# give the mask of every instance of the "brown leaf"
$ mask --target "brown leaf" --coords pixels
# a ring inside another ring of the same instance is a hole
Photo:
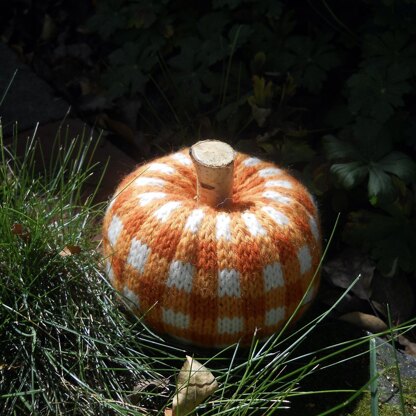
[[[23,234],[23,229],[24,231],[23,225],[19,223],[14,223],[11,228],[11,230],[12,234],[17,235],[19,236]]]
[[[167,379],[157,380],[158,379],[152,380],[145,380],[140,381],[134,388],[134,392],[127,396],[132,404],[137,405],[139,404],[142,398],[146,396],[144,393],[151,393],[158,396],[164,395],[167,396],[168,392],[168,387],[169,383]]]
[[[402,335],[399,335],[398,338],[399,343],[404,347],[406,353],[415,357],[416,357],[416,343],[412,342],[406,337]]]
[[[28,242],[30,239],[30,233],[28,230],[24,228],[22,224],[18,223],[14,223],[11,228],[11,230],[12,234],[17,236],[23,240],[23,241]]]
[[[134,133],[131,127],[123,122],[109,117],[107,114],[103,113],[98,119],[99,124],[108,129],[112,131],[129,144],[132,145],[136,145],[135,140]]]
[[[166,408],[164,412],[164,416],[173,416],[172,409],[170,408]]]
[[[173,402],[172,411],[174,416],[182,416],[186,415],[193,410],[208,397],[218,389],[218,384],[215,378],[211,372],[201,364],[190,356],[186,356],[186,360],[178,376],[176,393]]]
[[[342,315],[339,319],[357,326],[366,330],[372,333],[377,333],[381,332],[386,331],[388,327],[386,323],[376,316],[360,312],[353,312]]]
[[[252,115],[254,119],[259,127],[263,127],[267,119],[270,115],[271,113],[271,109],[267,108],[262,108],[253,103],[249,101],[250,104],[252,109]]]
[[[79,254],[81,253],[81,249],[80,246],[74,245],[68,245],[58,254],[62,257],[65,257]]]
[[[326,264],[323,269],[325,278],[328,282],[337,287],[344,289],[348,288],[355,279],[360,276],[359,280],[356,283],[351,289],[351,292],[361,299],[367,300],[371,297],[372,291],[372,282],[375,268],[375,264],[370,260],[357,251],[352,249],[347,249],[338,256]]]

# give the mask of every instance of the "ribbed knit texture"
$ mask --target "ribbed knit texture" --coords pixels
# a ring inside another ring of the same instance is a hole
[[[263,338],[277,332],[297,307],[316,271],[321,255],[321,240],[317,209],[310,195],[302,185],[286,172],[272,164],[237,152],[235,163],[232,207],[227,209],[215,208],[198,204],[196,200],[196,173],[187,148],[180,152],[160,158],[140,167],[124,178],[113,197],[105,215],[103,227],[103,240],[108,276],[115,288],[132,301],[137,313],[144,316],[145,322],[156,331],[167,334],[193,344],[212,347],[224,346],[240,340],[248,344],[255,332]],[[317,278],[304,300],[300,314],[313,299],[319,282]]]

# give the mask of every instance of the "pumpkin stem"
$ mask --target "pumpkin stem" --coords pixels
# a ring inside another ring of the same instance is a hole
[[[206,204],[214,208],[221,207],[226,207],[232,204],[233,175],[235,152],[231,146],[218,140],[206,140],[195,143],[190,150],[190,156],[195,166],[197,177],[197,199],[199,204]]]

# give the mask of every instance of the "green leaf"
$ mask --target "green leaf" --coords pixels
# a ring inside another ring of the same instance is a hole
[[[216,38],[211,38],[206,40],[200,44],[197,50],[199,52],[192,51],[197,54],[197,62],[207,67],[209,67],[220,61],[224,60],[229,54],[229,50],[226,46],[227,42],[223,36],[218,35]]]
[[[235,50],[239,48],[246,43],[249,39],[253,32],[252,28],[248,25],[244,24],[236,24],[231,27],[228,33],[229,45],[230,49],[234,46]]]
[[[291,165],[295,163],[306,162],[311,160],[315,156],[315,152],[312,148],[310,144],[304,140],[286,139],[280,148],[281,156],[281,161],[286,165]]]
[[[379,166],[385,171],[393,174],[397,176],[407,183],[416,180],[416,164],[410,157],[405,154],[401,152],[396,151],[389,154],[383,158],[378,162]]]
[[[344,140],[341,140],[336,137],[332,135],[326,135],[323,139],[323,144],[326,155],[329,160],[340,159],[350,159],[355,160],[360,159],[360,154],[356,147],[351,143]]]
[[[359,114],[376,119],[378,122],[383,123],[393,115],[396,108],[404,105],[403,96],[411,91],[411,86],[407,81],[410,75],[408,71],[397,66],[392,66],[385,72],[369,68],[366,68],[362,71],[350,77],[346,84],[350,88],[349,105],[350,111],[354,114]]]
[[[200,40],[196,37],[192,37],[183,38],[180,44],[180,53],[174,56],[168,61],[170,65],[175,69],[186,72],[190,72],[194,70],[195,64],[195,58],[196,52],[200,44]]]
[[[362,162],[351,162],[347,163],[343,163],[335,164],[331,166],[330,170],[337,178],[340,184],[346,189],[350,189],[360,184],[365,178],[368,174],[368,167]]]
[[[281,58],[285,62],[285,66],[292,72],[302,85],[308,89],[312,93],[318,93],[327,77],[327,72],[336,66],[340,61],[339,54],[331,44],[331,37],[326,35],[321,35],[314,38],[303,36],[290,36],[286,42],[286,52],[282,54]]]
[[[368,194],[370,199],[376,203],[381,202],[392,202],[395,198],[397,194],[397,191],[392,181],[390,176],[381,169],[378,164],[374,164],[369,167]]]
[[[416,72],[416,48],[414,44],[406,33],[398,32],[386,32],[386,33],[366,35],[363,47],[363,54],[366,58],[362,66],[373,68],[379,70],[384,71],[391,66],[395,66],[400,65],[401,68],[408,72],[412,70]]]

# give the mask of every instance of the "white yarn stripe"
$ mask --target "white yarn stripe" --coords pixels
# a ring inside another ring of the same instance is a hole
[[[269,168],[260,169],[259,174],[261,177],[266,177],[279,175],[283,173],[283,172],[281,169],[269,167]]]
[[[272,326],[276,325],[280,322],[285,318],[285,308],[283,307],[279,307],[277,308],[273,308],[266,311],[265,318],[265,325],[268,326]]]
[[[271,217],[274,222],[280,226],[284,226],[289,224],[289,218],[281,212],[270,206],[265,206],[261,209],[265,212]]]
[[[111,265],[111,261],[107,259],[105,263],[105,268],[106,274],[110,282],[113,284],[115,280],[115,275]]]
[[[266,292],[268,292],[273,289],[279,287],[283,287],[284,285],[283,272],[281,266],[279,262],[277,262],[268,265],[263,268],[264,287]]]
[[[113,248],[116,244],[119,235],[122,230],[123,226],[122,221],[117,217],[119,216],[114,215],[108,228],[108,239],[111,245]]]
[[[140,206],[144,206],[155,200],[161,199],[165,197],[166,197],[166,193],[162,192],[149,192],[141,194],[138,197],[140,201],[140,203],[139,201]]]
[[[192,165],[192,162],[190,158],[185,156],[184,154],[180,153],[176,153],[172,155],[172,159],[173,158],[177,161],[183,165],[188,165],[186,166]]]
[[[261,160],[257,158],[253,157],[252,157],[245,159],[243,162],[244,165],[248,167],[254,166],[261,162]]]
[[[156,186],[163,187],[166,183],[166,181],[162,179],[158,178],[148,177],[140,177],[136,179],[135,179],[133,183],[136,186],[148,186],[148,185],[152,186]]]
[[[253,213],[245,212],[242,215],[243,220],[250,233],[251,234],[255,237],[259,235],[267,235],[266,230],[262,227],[260,223],[256,217]]]
[[[317,224],[314,218],[311,216],[309,219],[309,223],[312,234],[316,241],[319,241],[320,234],[319,231]]]
[[[133,305],[137,308],[139,308],[140,304],[138,296],[126,286],[124,286],[123,290],[123,294],[129,301],[133,303]]]
[[[126,261],[133,267],[141,274],[144,272],[145,265],[147,261],[149,255],[151,251],[150,247],[133,237],[131,244],[129,253]]]
[[[217,323],[217,330],[219,334],[226,334],[224,333],[233,334],[238,333],[242,331],[244,327],[244,322],[243,318],[239,317],[227,318],[229,317],[226,317],[222,318],[218,318]]]
[[[292,200],[289,198],[285,196],[280,193],[273,191],[265,191],[264,193],[263,191],[263,196],[268,199],[270,199],[281,204],[287,204],[291,203]]]
[[[170,201],[159,208],[154,212],[154,216],[162,222],[166,222],[169,217],[174,210],[181,206],[181,202],[177,201]]]
[[[154,171],[170,175],[171,174],[175,173],[175,169],[172,167],[166,164],[162,163],[154,163],[150,164],[147,170],[148,171]]]
[[[218,271],[218,297],[230,296],[241,297],[240,280],[240,276],[238,271],[234,269],[223,269]]]
[[[228,241],[231,241],[231,226],[230,228],[231,219],[229,215],[222,213],[218,215],[217,214],[216,225],[216,239],[218,240],[222,238],[223,238]]]
[[[111,199],[106,211],[106,215],[107,214],[109,213],[117,198],[115,197],[117,196],[113,196],[112,199]]]
[[[267,187],[280,187],[288,189],[290,189],[293,187],[291,183],[289,181],[281,180],[268,180],[270,181],[266,181],[264,185]]]
[[[205,215],[203,210],[201,209],[194,209],[189,216],[186,221],[184,229],[186,230],[190,230],[193,234],[197,233],[199,229],[203,219]]]
[[[298,251],[297,256],[299,261],[300,269],[301,274],[303,274],[311,269],[312,263],[312,258],[309,247],[307,245],[303,245]]]
[[[190,319],[189,315],[184,314],[181,312],[176,312],[171,309],[162,308],[162,318],[164,322],[165,323],[169,325],[174,326],[181,329],[185,329],[189,327]]]
[[[192,284],[193,276],[195,271],[195,267],[189,263],[184,263],[180,261],[176,260],[171,263],[170,266],[168,278],[166,283],[167,287],[175,287],[186,292],[186,293],[190,293],[192,289]]]

